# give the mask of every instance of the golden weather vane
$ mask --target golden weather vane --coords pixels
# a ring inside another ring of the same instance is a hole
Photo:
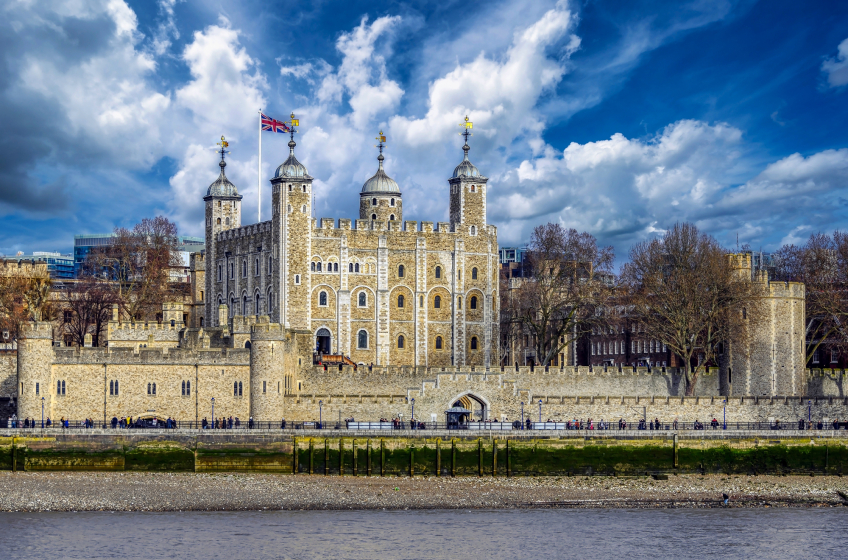
[[[467,138],[473,134],[469,130],[473,128],[473,123],[469,121],[467,114],[463,122],[458,125],[465,129],[459,134],[464,136],[467,145]]]
[[[379,148],[381,155],[385,142],[386,144],[386,137],[382,131],[383,130],[381,130],[376,138],[379,142],[379,144],[375,146]]]
[[[230,151],[225,149],[228,148],[229,144],[225,139],[225,138],[222,134],[221,139],[221,141],[215,144],[222,147],[218,151],[219,154],[220,152],[222,161],[224,160],[224,155]]]

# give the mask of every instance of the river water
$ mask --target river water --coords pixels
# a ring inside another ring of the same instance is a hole
[[[432,559],[452,558],[494,559],[533,558],[592,559],[596,558],[641,559],[719,558],[724,559],[788,558],[799,559],[846,557],[848,509],[591,510],[415,511],[346,511],[138,513],[0,513],[0,558],[19,559],[25,558],[216,559]]]

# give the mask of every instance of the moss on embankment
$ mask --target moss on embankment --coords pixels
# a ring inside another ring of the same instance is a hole
[[[676,451],[672,438],[616,439],[560,438],[540,439],[495,439],[371,438],[292,437],[288,435],[186,436],[168,439],[134,434],[130,436],[83,436],[67,435],[52,437],[0,438],[0,470],[55,471],[111,471],[222,472],[226,471],[330,474],[404,476],[414,475],[473,476],[631,475],[661,472],[763,474],[841,474],[848,463],[848,440],[806,438],[774,440],[748,438],[715,440],[680,439]]]

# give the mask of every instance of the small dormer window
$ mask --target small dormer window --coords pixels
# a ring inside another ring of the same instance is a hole
[[[377,198],[373,198],[372,201],[372,206],[377,206],[378,202],[377,204]]]

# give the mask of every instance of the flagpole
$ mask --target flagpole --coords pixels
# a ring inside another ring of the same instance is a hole
[[[261,178],[261,138],[262,126],[261,107],[259,113],[259,125],[258,130],[259,138],[258,169],[258,223],[261,222],[261,189],[262,185]]]

